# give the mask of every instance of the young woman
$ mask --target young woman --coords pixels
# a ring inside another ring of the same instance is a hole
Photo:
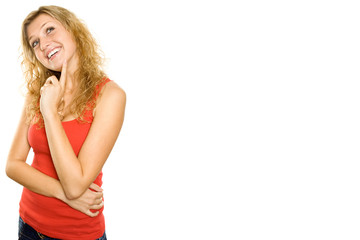
[[[107,78],[101,68],[102,60],[96,43],[86,27],[74,14],[63,8],[55,6],[43,6],[28,15],[22,25],[23,66],[28,90],[22,115],[8,157],[6,169],[7,175],[24,187],[20,203],[19,239],[74,239],[78,240],[105,239],[105,223],[103,214],[102,173],[102,168],[116,141],[123,123],[126,98],[124,91],[115,83]],[[35,156],[30,167],[26,162],[31,147]]]

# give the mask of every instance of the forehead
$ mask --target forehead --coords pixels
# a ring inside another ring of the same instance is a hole
[[[27,27],[27,35],[29,38],[29,39],[33,36],[38,34],[43,27],[49,23],[51,23],[61,25],[61,23],[52,17],[46,14],[41,14],[35,18]]]

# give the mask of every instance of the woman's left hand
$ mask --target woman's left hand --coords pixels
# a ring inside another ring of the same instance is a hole
[[[41,115],[42,113],[44,119],[48,117],[53,115],[57,115],[59,111],[59,109],[63,103],[63,98],[65,89],[66,77],[67,64],[65,60],[62,66],[62,68],[60,80],[57,79],[56,76],[52,76],[47,79],[45,83],[41,88],[40,93],[41,97],[40,98],[40,107]]]
[[[96,216],[100,213],[99,211],[103,206],[104,205],[103,198],[103,189],[94,183],[93,182],[90,186],[79,198],[71,200],[67,199],[68,198],[63,199],[64,202],[74,209],[79,211],[91,217],[95,217]]]

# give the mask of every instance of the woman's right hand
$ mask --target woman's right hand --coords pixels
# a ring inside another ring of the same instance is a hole
[[[90,211],[93,210],[97,210],[102,208],[104,204],[103,199],[103,190],[97,185],[93,183],[90,186],[90,189],[88,189],[78,198],[73,200],[66,199],[64,202],[74,209],[75,209],[91,217],[96,217],[99,213],[99,211]],[[91,189],[95,190],[94,191],[90,190]]]

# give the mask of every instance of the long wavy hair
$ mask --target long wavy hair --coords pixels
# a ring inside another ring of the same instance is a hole
[[[33,49],[30,45],[27,34],[27,28],[32,21],[41,14],[47,14],[60,22],[64,26],[67,31],[71,33],[75,40],[77,49],[77,53],[79,57],[79,67],[75,74],[78,83],[78,87],[70,104],[70,112],[84,122],[83,114],[85,109],[93,108],[95,105],[95,100],[94,96],[97,86],[106,76],[102,68],[104,61],[103,55],[97,43],[86,26],[81,20],[77,18],[75,14],[64,8],[57,6],[41,6],[39,9],[32,12],[24,19],[22,26],[22,37],[21,41],[22,49],[22,62],[21,62],[30,101],[27,107],[27,121],[33,123],[42,122],[42,116],[40,112],[40,107],[39,103],[40,97],[40,89],[44,84],[47,78],[53,75],[60,77],[60,72],[56,72],[48,69],[39,62],[36,57]]]

